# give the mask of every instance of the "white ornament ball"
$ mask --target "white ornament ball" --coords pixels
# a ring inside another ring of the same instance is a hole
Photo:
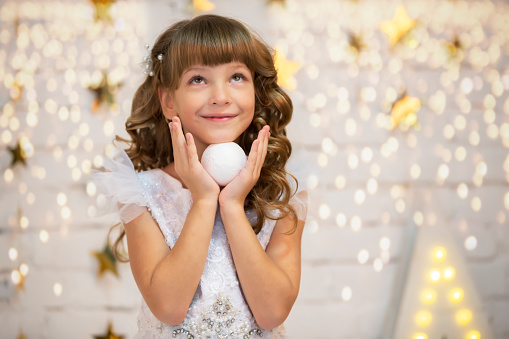
[[[229,143],[211,144],[206,148],[202,155],[201,161],[202,165],[219,186],[225,186],[235,178],[245,166],[247,158],[242,148],[234,142],[227,142]]]

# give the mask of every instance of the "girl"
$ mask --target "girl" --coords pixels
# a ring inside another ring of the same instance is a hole
[[[206,15],[176,23],[160,35],[145,61],[147,77],[134,96],[131,114],[125,125],[132,140],[117,139],[129,143],[127,154],[121,150],[116,158],[104,163],[109,172],[99,174],[99,180],[106,186],[108,198],[118,205],[123,228],[113,247],[115,252],[126,235],[132,273],[143,298],[142,306],[138,319],[138,338],[250,338],[257,337],[284,338],[283,324],[297,298],[300,281],[301,239],[306,212],[305,195],[295,193],[296,180],[284,170],[292,148],[284,130],[292,115],[292,105],[289,97],[276,83],[277,75],[269,48],[236,20],[213,15]],[[248,156],[246,165],[235,179],[224,187],[220,188],[199,163],[201,156],[207,145],[232,141],[238,143]]]

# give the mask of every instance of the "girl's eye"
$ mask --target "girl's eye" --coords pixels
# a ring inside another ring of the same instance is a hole
[[[244,75],[240,74],[234,74],[231,79],[232,79],[233,82],[239,82],[246,79]]]
[[[189,82],[191,84],[202,84],[204,82],[204,78],[200,76],[194,76],[194,78],[193,76]]]

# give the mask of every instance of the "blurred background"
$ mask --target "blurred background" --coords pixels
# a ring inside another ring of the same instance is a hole
[[[144,1],[92,0],[30,1],[0,1],[0,338],[131,338],[136,332],[140,297],[128,265],[115,262],[106,243],[109,228],[119,220],[113,215],[100,216],[104,200],[89,177],[93,168],[101,167],[103,156],[111,153],[114,134],[125,136],[124,123],[129,113],[133,94],[145,75],[140,63],[159,33],[176,21],[208,12],[235,17],[257,32],[275,49],[280,83],[294,100],[294,117],[288,132],[294,146],[296,171],[311,197],[303,244],[303,269],[300,295],[286,324],[289,338],[374,338],[451,339],[509,338],[509,28],[509,5],[503,1],[437,0],[394,1],[378,0],[245,0],[162,0]]]

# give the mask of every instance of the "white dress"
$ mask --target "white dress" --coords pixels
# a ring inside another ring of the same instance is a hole
[[[138,319],[138,332],[135,338],[151,339],[160,338],[242,338],[285,338],[284,325],[271,330],[262,330],[257,324],[243,295],[225,231],[219,212],[217,212],[215,219],[205,267],[198,287],[190,305],[186,318],[181,324],[173,326],[162,323],[152,313],[143,299]],[[108,172],[95,173],[96,182],[102,187],[108,200],[117,207],[119,202],[125,206],[119,211],[122,222],[127,223],[143,212],[146,206],[161,229],[169,248],[173,248],[179,236],[192,203],[192,197],[189,191],[181,186],[180,182],[161,170],[157,169],[136,173],[125,151],[119,151],[113,160],[107,159],[104,165]],[[262,229],[257,236],[261,245],[265,250],[275,225],[275,220],[266,219]],[[248,220],[252,217],[247,212]]]

